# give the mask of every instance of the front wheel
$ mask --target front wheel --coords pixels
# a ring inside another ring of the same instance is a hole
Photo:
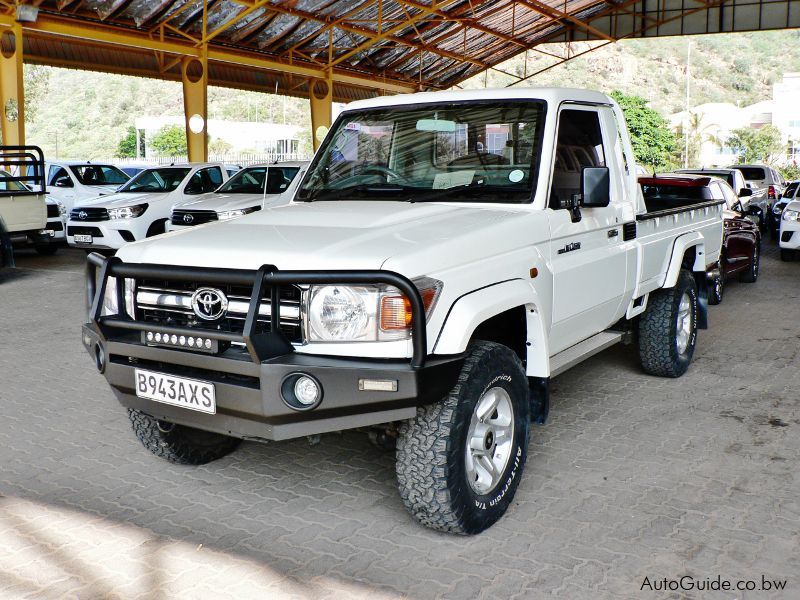
[[[724,292],[724,277],[721,273],[717,276],[715,276],[709,289],[708,303],[711,305],[718,305],[722,303]]]
[[[129,417],[135,434],[142,444],[152,453],[173,463],[191,465],[201,465],[223,457],[233,451],[240,443],[239,439],[215,433],[203,431],[185,426],[160,421],[136,409],[128,409]]]
[[[476,534],[491,526],[505,513],[518,486],[526,460],[529,435],[530,406],[527,377],[519,357],[508,347],[493,342],[477,342],[473,346],[462,368],[457,384],[446,398],[439,403],[418,408],[417,417],[402,424],[397,445],[396,467],[399,492],[408,511],[422,524],[433,529],[460,534]]]
[[[697,288],[694,278],[690,272],[684,269],[680,273],[675,288],[661,289],[650,295],[648,306],[639,323],[639,350],[641,364],[646,373],[664,377],[679,377],[687,371],[694,351],[697,335]]]

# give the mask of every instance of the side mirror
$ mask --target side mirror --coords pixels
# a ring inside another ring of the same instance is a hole
[[[741,197],[748,197],[753,195],[753,193],[752,189],[745,187],[747,188],[743,188],[740,190],[738,195]]]
[[[68,178],[64,177],[65,178],[60,178],[55,181],[53,185],[56,187],[62,188],[66,188],[73,187],[72,183]]]
[[[581,189],[582,205],[585,207],[607,207],[610,203],[610,172],[608,167],[584,167],[582,170]]]

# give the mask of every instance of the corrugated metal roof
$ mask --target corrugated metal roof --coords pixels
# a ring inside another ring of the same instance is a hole
[[[552,41],[612,40],[626,37],[790,27],[800,26],[800,11],[790,11],[791,0],[707,0],[698,3],[681,0],[428,0],[248,0],[66,0],[30,0],[40,11],[40,18],[98,30],[120,31],[200,48],[206,35],[208,47],[251,57],[248,66],[212,60],[209,65],[210,84],[273,91],[298,96],[308,95],[308,79],[277,72],[281,65],[304,66],[343,75],[334,85],[335,99],[344,101],[373,95],[377,79],[419,89],[440,89],[450,87],[527,49]],[[26,38],[26,58],[36,62],[179,79],[179,70],[150,50],[59,35],[56,26]],[[271,60],[271,71],[257,67],[258,58]]]

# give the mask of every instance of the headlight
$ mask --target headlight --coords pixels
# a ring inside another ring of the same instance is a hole
[[[782,219],[786,221],[792,221],[792,220],[796,221],[800,220],[800,211],[792,210],[784,210],[783,214]]]
[[[110,219],[122,219],[135,218],[141,216],[145,212],[148,207],[148,204],[141,204],[136,206],[108,209],[108,215]]]
[[[354,286],[326,285],[310,287],[308,306],[308,333],[310,342],[353,341],[386,341],[410,338],[412,314],[410,302],[396,288],[376,285]],[[421,278],[414,281],[420,292],[427,317],[431,312],[442,289],[442,282],[429,278]]]
[[[61,217],[66,216],[67,212],[65,205],[60,200],[56,200],[57,206],[58,206],[59,214]]]
[[[117,300],[117,281],[115,277],[108,277],[105,292],[103,299],[103,308],[100,316],[111,315],[118,315],[120,311]],[[125,309],[129,317],[134,318],[134,300],[135,280],[131,279],[125,279],[124,293]]]
[[[783,205],[778,205],[776,204],[773,208],[773,213],[779,215],[780,215],[784,207]]]
[[[226,220],[234,218],[243,216],[257,210],[254,206],[249,208],[217,212],[217,216],[218,220]]]

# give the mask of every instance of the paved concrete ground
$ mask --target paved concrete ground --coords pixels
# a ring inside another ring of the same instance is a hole
[[[555,380],[550,424],[534,429],[528,466],[509,514],[489,531],[468,539],[424,530],[407,515],[395,491],[392,457],[373,449],[362,434],[326,435],[316,447],[301,441],[263,445],[248,443],[227,458],[200,468],[175,467],[152,456],[134,438],[125,415],[80,347],[78,328],[83,313],[82,254],[68,251],[47,259],[21,254],[16,271],[0,277],[0,598],[398,598],[800,598],[800,483],[797,477],[800,454],[800,263],[782,264],[770,244],[757,285],[731,283],[723,305],[711,308],[711,330],[701,332],[694,365],[682,380],[665,380],[642,375],[632,349],[617,348],[585,363]],[[685,576],[737,580],[788,579],[786,592],[656,592],[642,584]]]

